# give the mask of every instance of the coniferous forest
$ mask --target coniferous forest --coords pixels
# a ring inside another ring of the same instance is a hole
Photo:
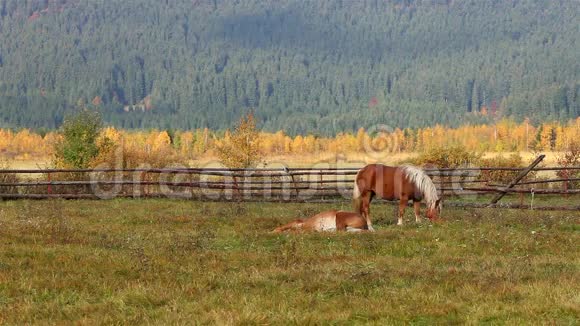
[[[265,131],[285,130],[288,134],[309,133],[328,135],[383,123],[398,128],[416,128],[439,124],[453,127],[468,123],[488,123],[504,117],[520,121],[529,118],[532,122],[574,119],[580,115],[580,2],[571,0],[390,0],[323,0],[317,1],[279,0],[0,0],[0,128],[56,128],[66,115],[82,108],[97,109],[108,123],[123,128],[193,129],[203,127],[222,129],[230,127],[242,114],[252,110]]]

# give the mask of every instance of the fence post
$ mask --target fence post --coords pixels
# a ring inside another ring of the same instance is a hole
[[[239,202],[240,201],[242,200],[242,196],[240,192],[237,180],[237,178],[234,171],[233,180],[236,194]]]
[[[295,178],[293,174],[291,174],[291,177],[293,185],[295,189],[296,195],[296,199],[300,198],[299,197],[299,191],[297,187],[297,185],[295,181]]]
[[[445,182],[445,178],[443,174],[439,176],[439,180],[441,189],[441,194],[440,198],[445,198]]]
[[[319,176],[319,181],[317,189],[317,191],[321,191],[321,190],[323,187],[323,175],[321,170]],[[338,183],[335,183],[336,190],[338,191]],[[323,201],[325,197],[323,196],[321,198]]]
[[[517,177],[504,188],[502,189],[498,189],[499,193],[491,200],[490,204],[493,205],[495,204],[506,195],[507,192],[505,190],[513,188],[522,179],[545,158],[545,157],[544,153],[536,158],[533,163],[517,175]]]
[[[49,195],[52,194],[52,185],[50,184],[51,180],[51,174],[49,171],[47,174],[47,180],[49,183],[47,186],[47,192]]]
[[[189,174],[190,187],[191,195],[192,197],[190,198],[194,199],[195,197],[193,184],[194,182],[194,175],[191,171]]]
[[[147,197],[148,193],[148,185],[144,183],[147,181],[146,178],[146,173],[144,170],[141,174],[141,178],[140,179],[142,183],[142,184],[136,186],[142,188],[142,192],[145,196],[143,197]]]
[[[564,192],[565,192],[564,196],[567,197],[568,197],[569,183],[569,170],[564,170],[564,178],[566,179],[563,184]]]

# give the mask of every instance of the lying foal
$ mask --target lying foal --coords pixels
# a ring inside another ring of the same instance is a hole
[[[276,228],[273,232],[278,233],[289,230],[318,231],[331,231],[329,232],[337,231],[358,232],[368,230],[366,220],[362,216],[356,213],[343,211],[329,210],[331,211],[326,211],[304,220],[298,219],[280,227]]]

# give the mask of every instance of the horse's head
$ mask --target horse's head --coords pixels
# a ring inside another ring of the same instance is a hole
[[[434,220],[438,218],[441,212],[441,199],[437,199],[434,204],[428,206],[426,213],[427,217],[431,220]]]

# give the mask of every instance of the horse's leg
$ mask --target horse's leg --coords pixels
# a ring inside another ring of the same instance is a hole
[[[360,215],[356,215],[351,213],[344,213],[340,212],[336,214],[336,227],[337,231],[357,232],[362,231],[367,231],[366,227],[367,225],[365,218]]]
[[[303,220],[299,219],[294,221],[293,221],[285,225],[281,226],[277,228],[273,231],[272,232],[276,233],[280,233],[289,230],[293,230],[300,229],[302,226],[304,222]]]
[[[420,208],[420,201],[415,200],[413,201],[414,205],[414,210],[416,221],[416,223],[421,223]]]
[[[403,221],[404,213],[406,207],[408,203],[408,198],[406,197],[401,197],[400,199],[399,206],[399,210],[398,221],[397,225],[403,225]]]
[[[372,198],[372,194],[371,192],[367,192],[363,195],[362,200],[362,214],[365,219],[366,219],[367,229],[374,232],[375,231],[372,225],[370,217],[370,203]]]

